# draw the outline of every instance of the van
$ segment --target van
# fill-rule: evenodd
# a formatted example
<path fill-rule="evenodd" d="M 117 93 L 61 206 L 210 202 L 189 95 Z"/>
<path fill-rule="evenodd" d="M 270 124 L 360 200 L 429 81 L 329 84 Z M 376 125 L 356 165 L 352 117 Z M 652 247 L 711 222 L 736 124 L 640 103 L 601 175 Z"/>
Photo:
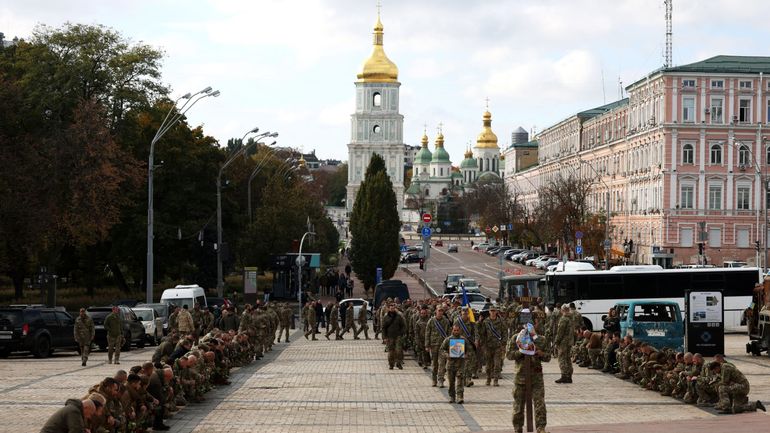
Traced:
<path fill-rule="evenodd" d="M 183 307 L 187 305 L 189 310 L 192 310 L 196 304 L 200 306 L 201 309 L 207 308 L 208 305 L 204 289 L 197 285 L 177 285 L 176 287 L 164 290 L 164 291 L 161 297 L 161 303 Z"/>
<path fill-rule="evenodd" d="M 614 306 L 620 320 L 621 338 L 627 335 L 635 339 L 649 344 L 657 349 L 666 347 L 681 351 L 684 346 L 684 321 L 678 303 L 673 301 L 664 301 L 640 300 L 619 303 Z"/>
<path fill-rule="evenodd" d="M 584 271 L 594 271 L 596 270 L 593 264 L 589 262 L 575 261 L 568 261 L 565 263 L 560 261 L 553 270 L 552 272 L 561 272 Z"/>
<path fill-rule="evenodd" d="M 748 266 L 747 262 L 739 261 L 726 261 L 722 264 L 724 268 L 737 268 L 748 267 Z"/>
<path fill-rule="evenodd" d="M 394 299 L 397 298 L 402 302 L 410 298 L 409 291 L 406 284 L 399 280 L 386 280 L 376 285 L 374 295 L 374 308 L 377 309 L 385 299 L 390 298 Z"/>

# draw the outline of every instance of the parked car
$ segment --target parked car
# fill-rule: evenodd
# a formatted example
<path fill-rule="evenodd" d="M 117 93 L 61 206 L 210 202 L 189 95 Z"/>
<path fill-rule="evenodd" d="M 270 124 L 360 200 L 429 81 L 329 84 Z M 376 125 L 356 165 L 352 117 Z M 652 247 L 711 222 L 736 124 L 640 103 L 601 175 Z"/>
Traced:
<path fill-rule="evenodd" d="M 524 250 L 518 249 L 511 249 L 509 250 L 504 252 L 504 259 L 511 261 L 513 256 L 522 252 Z"/>
<path fill-rule="evenodd" d="M 543 260 L 549 257 L 550 256 L 544 255 L 539 255 L 537 256 L 523 261 L 523 265 L 524 264 L 528 266 L 536 266 L 537 261 Z"/>
<path fill-rule="evenodd" d="M 447 251 L 449 253 L 458 253 L 458 245 L 456 244 L 449 244 Z"/>
<path fill-rule="evenodd" d="M 154 309 L 150 307 L 134 307 L 132 310 L 144 327 L 146 341 L 152 345 L 158 345 L 163 336 L 163 325 L 162 320 Z"/>
<path fill-rule="evenodd" d="M 499 247 L 490 247 L 484 252 L 488 255 L 493 255 L 501 248 Z"/>
<path fill-rule="evenodd" d="M 344 299 L 340 302 L 340 306 L 348 302 L 353 302 L 354 312 L 354 319 L 357 320 L 359 312 L 365 302 L 367 302 L 367 319 L 371 320 L 373 316 L 372 315 L 373 307 L 372 302 L 366 300 L 362 298 L 347 298 L 349 299 Z"/>
<path fill-rule="evenodd" d="M 536 263 L 536 268 L 545 270 L 546 269 L 550 266 L 558 264 L 560 260 L 552 257 L 547 259 L 540 261 Z"/>
<path fill-rule="evenodd" d="M 400 262 L 403 263 L 418 263 L 420 260 L 419 254 L 415 253 L 406 253 L 401 256 Z"/>
<path fill-rule="evenodd" d="M 203 308 L 209 307 L 208 306 L 205 290 L 203 288 L 197 285 L 178 285 L 174 287 L 164 290 L 161 296 L 161 303 L 172 304 L 182 308 L 186 304 L 191 312 L 196 304 Z"/>
<path fill-rule="evenodd" d="M 512 247 L 508 246 L 502 246 L 492 253 L 490 255 L 494 256 L 498 256 L 512 249 Z"/>
<path fill-rule="evenodd" d="M 0 357 L 7 357 L 13 352 L 31 352 L 35 357 L 42 358 L 48 357 L 54 350 L 63 349 L 79 350 L 78 346 L 74 339 L 74 318 L 64 311 L 59 309 L 40 307 L 16 306 L 12 307 L 0 307 Z"/>
<path fill-rule="evenodd" d="M 537 268 L 543 264 L 544 263 L 553 258 L 553 257 L 547 255 L 543 255 L 531 262 L 530 266 L 536 267 Z"/>
<path fill-rule="evenodd" d="M 490 246 L 491 245 L 487 242 L 482 242 L 473 246 L 472 249 L 475 251 L 486 251 Z"/>
<path fill-rule="evenodd" d="M 443 246 L 443 241 L 441 240 L 436 240 L 434 245 L 438 247 Z"/>
<path fill-rule="evenodd" d="M 528 251 L 528 252 L 517 255 L 515 261 L 519 263 L 525 264 L 526 261 L 535 258 L 539 257 L 540 255 L 539 253 L 532 251 Z"/>
<path fill-rule="evenodd" d="M 124 343 L 122 349 L 124 351 L 131 351 L 131 345 L 135 345 L 140 348 L 144 347 L 146 341 L 145 334 L 145 328 L 142 323 L 129 307 L 123 306 L 118 306 L 119 312 L 123 320 L 123 328 Z M 93 319 L 95 330 L 95 334 L 94 343 L 102 350 L 106 350 L 108 345 L 107 340 L 106 331 L 104 327 L 104 318 L 113 311 L 111 306 L 105 307 L 90 307 L 85 311 Z"/>
<path fill-rule="evenodd" d="M 139 307 L 149 307 L 154 309 L 160 318 L 162 322 L 163 335 L 166 335 L 168 332 L 168 318 L 170 314 L 169 311 L 169 305 L 162 303 L 149 303 L 151 304 L 144 303 L 140 303 L 136 305 Z"/>
<path fill-rule="evenodd" d="M 473 310 L 480 311 L 484 308 L 487 298 L 479 293 L 467 293 L 468 302 Z M 452 302 L 458 301 L 462 303 L 463 301 L 463 293 L 459 293 L 455 294 L 451 301 Z"/>
<path fill-rule="evenodd" d="M 445 293 L 453 293 L 457 288 L 461 279 L 465 278 L 465 274 L 447 274 L 444 281 Z"/>
<path fill-rule="evenodd" d="M 476 280 L 471 278 L 463 278 L 459 280 L 459 291 L 462 291 L 464 287 L 467 293 L 480 293 L 480 286 Z"/>

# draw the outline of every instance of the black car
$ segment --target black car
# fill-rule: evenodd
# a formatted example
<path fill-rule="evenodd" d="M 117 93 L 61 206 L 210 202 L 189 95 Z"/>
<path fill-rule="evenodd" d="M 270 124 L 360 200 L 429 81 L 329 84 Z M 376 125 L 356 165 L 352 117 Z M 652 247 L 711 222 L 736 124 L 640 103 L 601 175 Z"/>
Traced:
<path fill-rule="evenodd" d="M 145 344 L 145 330 L 143 324 L 128 306 L 118 306 L 120 315 L 122 316 L 124 329 L 123 330 L 124 338 L 123 351 L 130 351 L 132 343 L 142 349 Z M 90 307 L 85 311 L 93 319 L 95 330 L 95 334 L 94 343 L 98 345 L 101 350 L 105 350 L 108 346 L 106 332 L 104 328 L 104 321 L 107 315 L 111 313 L 113 307 L 108 306 L 106 307 Z"/>
<path fill-rule="evenodd" d="M 6 357 L 12 352 L 22 351 L 30 352 L 36 357 L 43 358 L 49 356 L 56 349 L 71 349 L 78 350 L 78 346 L 74 339 L 74 327 L 75 319 L 63 310 L 51 308 L 17 306 L 19 307 L 0 307 L 0 357 Z"/>
<path fill-rule="evenodd" d="M 383 300 L 389 298 L 399 298 L 402 302 L 410 298 L 409 291 L 406 284 L 399 280 L 385 280 L 375 286 L 374 303 L 373 308 L 378 310 Z"/>
<path fill-rule="evenodd" d="M 401 256 L 400 262 L 401 260 L 401 263 L 418 263 L 420 260 L 419 254 L 415 253 L 406 253 Z"/>

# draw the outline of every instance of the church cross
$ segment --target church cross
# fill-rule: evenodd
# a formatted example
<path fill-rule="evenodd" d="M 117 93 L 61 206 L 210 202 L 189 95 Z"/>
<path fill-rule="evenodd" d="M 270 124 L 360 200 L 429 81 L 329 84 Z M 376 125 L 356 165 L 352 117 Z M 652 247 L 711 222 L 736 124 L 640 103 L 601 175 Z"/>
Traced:
<path fill-rule="evenodd" d="M 487 96 L 485 99 L 486 107 L 487 111 L 489 107 L 489 99 Z"/>
<path fill-rule="evenodd" d="M 439 121 L 437 129 L 439 134 L 441 134 L 443 129 L 443 124 L 444 123 L 440 122 Z"/>
<path fill-rule="evenodd" d="M 378 0 L 376 7 L 377 7 L 377 11 L 378 17 L 380 16 L 381 8 L 382 6 L 381 1 Z"/>

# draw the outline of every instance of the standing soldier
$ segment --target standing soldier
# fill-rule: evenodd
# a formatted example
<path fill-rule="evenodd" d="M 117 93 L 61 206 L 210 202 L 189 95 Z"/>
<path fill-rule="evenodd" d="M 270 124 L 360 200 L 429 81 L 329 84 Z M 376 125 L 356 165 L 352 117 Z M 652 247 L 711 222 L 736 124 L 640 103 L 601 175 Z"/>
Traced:
<path fill-rule="evenodd" d="M 494 386 L 499 386 L 498 382 L 502 368 L 502 361 L 504 354 L 504 341 L 505 323 L 498 313 L 497 307 L 493 305 L 489 311 L 489 317 L 483 321 L 483 323 L 478 330 L 477 341 L 484 347 L 486 355 L 486 384 L 488 387 L 493 380 Z"/>
<path fill-rule="evenodd" d="M 289 337 L 289 329 L 291 326 L 291 321 L 293 314 L 291 309 L 284 302 L 279 309 L 279 319 L 280 319 L 278 336 L 277 341 L 281 343 L 281 338 L 285 333 L 285 342 L 288 343 L 290 342 Z"/>
<path fill-rule="evenodd" d="M 441 344 L 447 336 L 450 324 L 449 320 L 445 317 L 443 307 L 438 307 L 434 316 L 427 322 L 425 333 L 425 338 L 426 350 L 430 353 L 432 368 L 432 386 L 437 386 L 437 381 L 440 388 L 443 388 L 444 376 L 446 364 L 445 359 L 439 350 Z"/>
<path fill-rule="evenodd" d="M 358 339 L 358 334 L 363 332 L 366 340 L 369 340 L 368 333 L 368 316 L 367 318 L 368 312 L 368 303 L 364 302 L 359 310 L 357 321 L 358 321 L 359 327 L 357 331 L 356 330 L 353 338 Z"/>
<path fill-rule="evenodd" d="M 360 339 L 357 337 L 358 331 L 355 324 L 353 301 L 347 301 L 347 307 L 345 311 L 345 325 L 344 329 L 340 335 L 340 339 L 343 339 L 344 334 L 351 330 L 354 334 L 354 339 Z"/>
<path fill-rule="evenodd" d="M 449 385 L 448 393 L 450 398 L 450 403 L 464 404 L 464 389 L 466 365 L 466 361 L 465 356 L 470 345 L 470 340 L 461 333 L 461 325 L 462 321 L 458 320 L 452 328 L 451 334 L 444 339 L 440 347 L 441 354 L 446 361 L 446 372 L 448 377 Z M 455 341 L 455 345 L 451 345 L 452 340 L 463 340 L 462 345 L 466 351 L 461 351 L 455 347 L 459 342 Z"/>
<path fill-rule="evenodd" d="M 545 433 L 547 421 L 544 397 L 544 387 L 542 362 L 549 362 L 551 358 L 544 339 L 536 334 L 533 325 L 527 323 L 526 328 L 509 340 L 506 350 L 507 359 L 515 361 L 515 384 L 513 392 L 514 406 L 512 421 L 515 433 L 523 432 L 525 395 L 525 357 L 529 357 L 529 372 L 531 385 L 533 406 L 535 414 L 535 424 L 537 433 Z M 528 347 L 524 343 L 526 333 L 531 340 Z M 524 354 L 520 349 L 534 351 L 533 355 Z"/>
<path fill-rule="evenodd" d="M 389 368 L 393 370 L 394 364 L 400 369 L 403 369 L 402 361 L 403 355 L 402 338 L 406 331 L 406 323 L 404 318 L 396 309 L 395 304 L 388 305 L 388 312 L 383 319 L 382 326 L 382 332 L 388 351 L 388 358 Z"/>
<path fill-rule="evenodd" d="M 554 382 L 558 383 L 572 383 L 572 378 L 573 368 L 570 356 L 570 350 L 574 342 L 574 337 L 575 333 L 573 317 L 568 304 L 563 304 L 561 308 L 562 313 L 558 323 L 555 338 L 555 346 L 558 351 L 558 362 L 561 373 L 561 377 Z"/>
<path fill-rule="evenodd" d="M 95 335 L 95 328 L 92 320 L 86 313 L 85 309 L 81 308 L 79 312 L 79 316 L 75 319 L 74 334 L 75 339 L 79 346 L 82 362 L 82 366 L 86 366 L 86 365 L 90 352 L 91 345 Z"/>
<path fill-rule="evenodd" d="M 168 332 L 177 331 L 178 329 L 178 315 L 179 309 L 177 306 L 171 305 L 170 308 L 170 314 L 168 320 Z"/>
<path fill-rule="evenodd" d="M 429 319 L 429 311 L 426 305 L 422 305 L 420 308 L 419 315 L 414 323 L 415 349 L 416 356 L 418 363 L 423 369 L 427 369 L 430 364 L 430 355 L 427 349 L 428 345 L 426 341 L 426 329 Z"/>
<path fill-rule="evenodd" d="M 104 327 L 107 335 L 108 347 L 108 364 L 113 364 L 113 354 L 114 356 L 114 363 L 119 364 L 120 351 L 123 341 L 123 321 L 117 306 L 114 306 L 111 313 L 107 315 L 104 321 Z"/>
<path fill-rule="evenodd" d="M 314 307 L 316 301 L 312 301 L 314 302 L 309 303 L 306 313 L 305 321 L 306 325 L 305 338 L 308 339 L 308 336 L 312 334 L 312 340 L 317 340 L 316 338 L 317 328 L 316 315 Z"/>
<path fill-rule="evenodd" d="M 329 322 L 325 336 L 328 341 L 330 336 L 333 332 L 335 335 L 335 340 L 340 340 L 341 338 L 339 334 L 339 313 L 338 304 L 330 302 L 326 308 L 330 310 L 329 317 Z"/>
<path fill-rule="evenodd" d="M 472 377 L 476 370 L 476 351 L 478 347 L 478 337 L 475 323 L 470 321 L 468 307 L 463 307 L 461 314 L 455 321 L 454 325 L 460 328 L 463 337 L 467 343 L 465 346 L 464 366 L 465 370 L 464 376 L 465 380 L 464 386 L 471 387 L 473 384 Z M 451 374 L 448 372 L 450 379 L 451 381 Z"/>

